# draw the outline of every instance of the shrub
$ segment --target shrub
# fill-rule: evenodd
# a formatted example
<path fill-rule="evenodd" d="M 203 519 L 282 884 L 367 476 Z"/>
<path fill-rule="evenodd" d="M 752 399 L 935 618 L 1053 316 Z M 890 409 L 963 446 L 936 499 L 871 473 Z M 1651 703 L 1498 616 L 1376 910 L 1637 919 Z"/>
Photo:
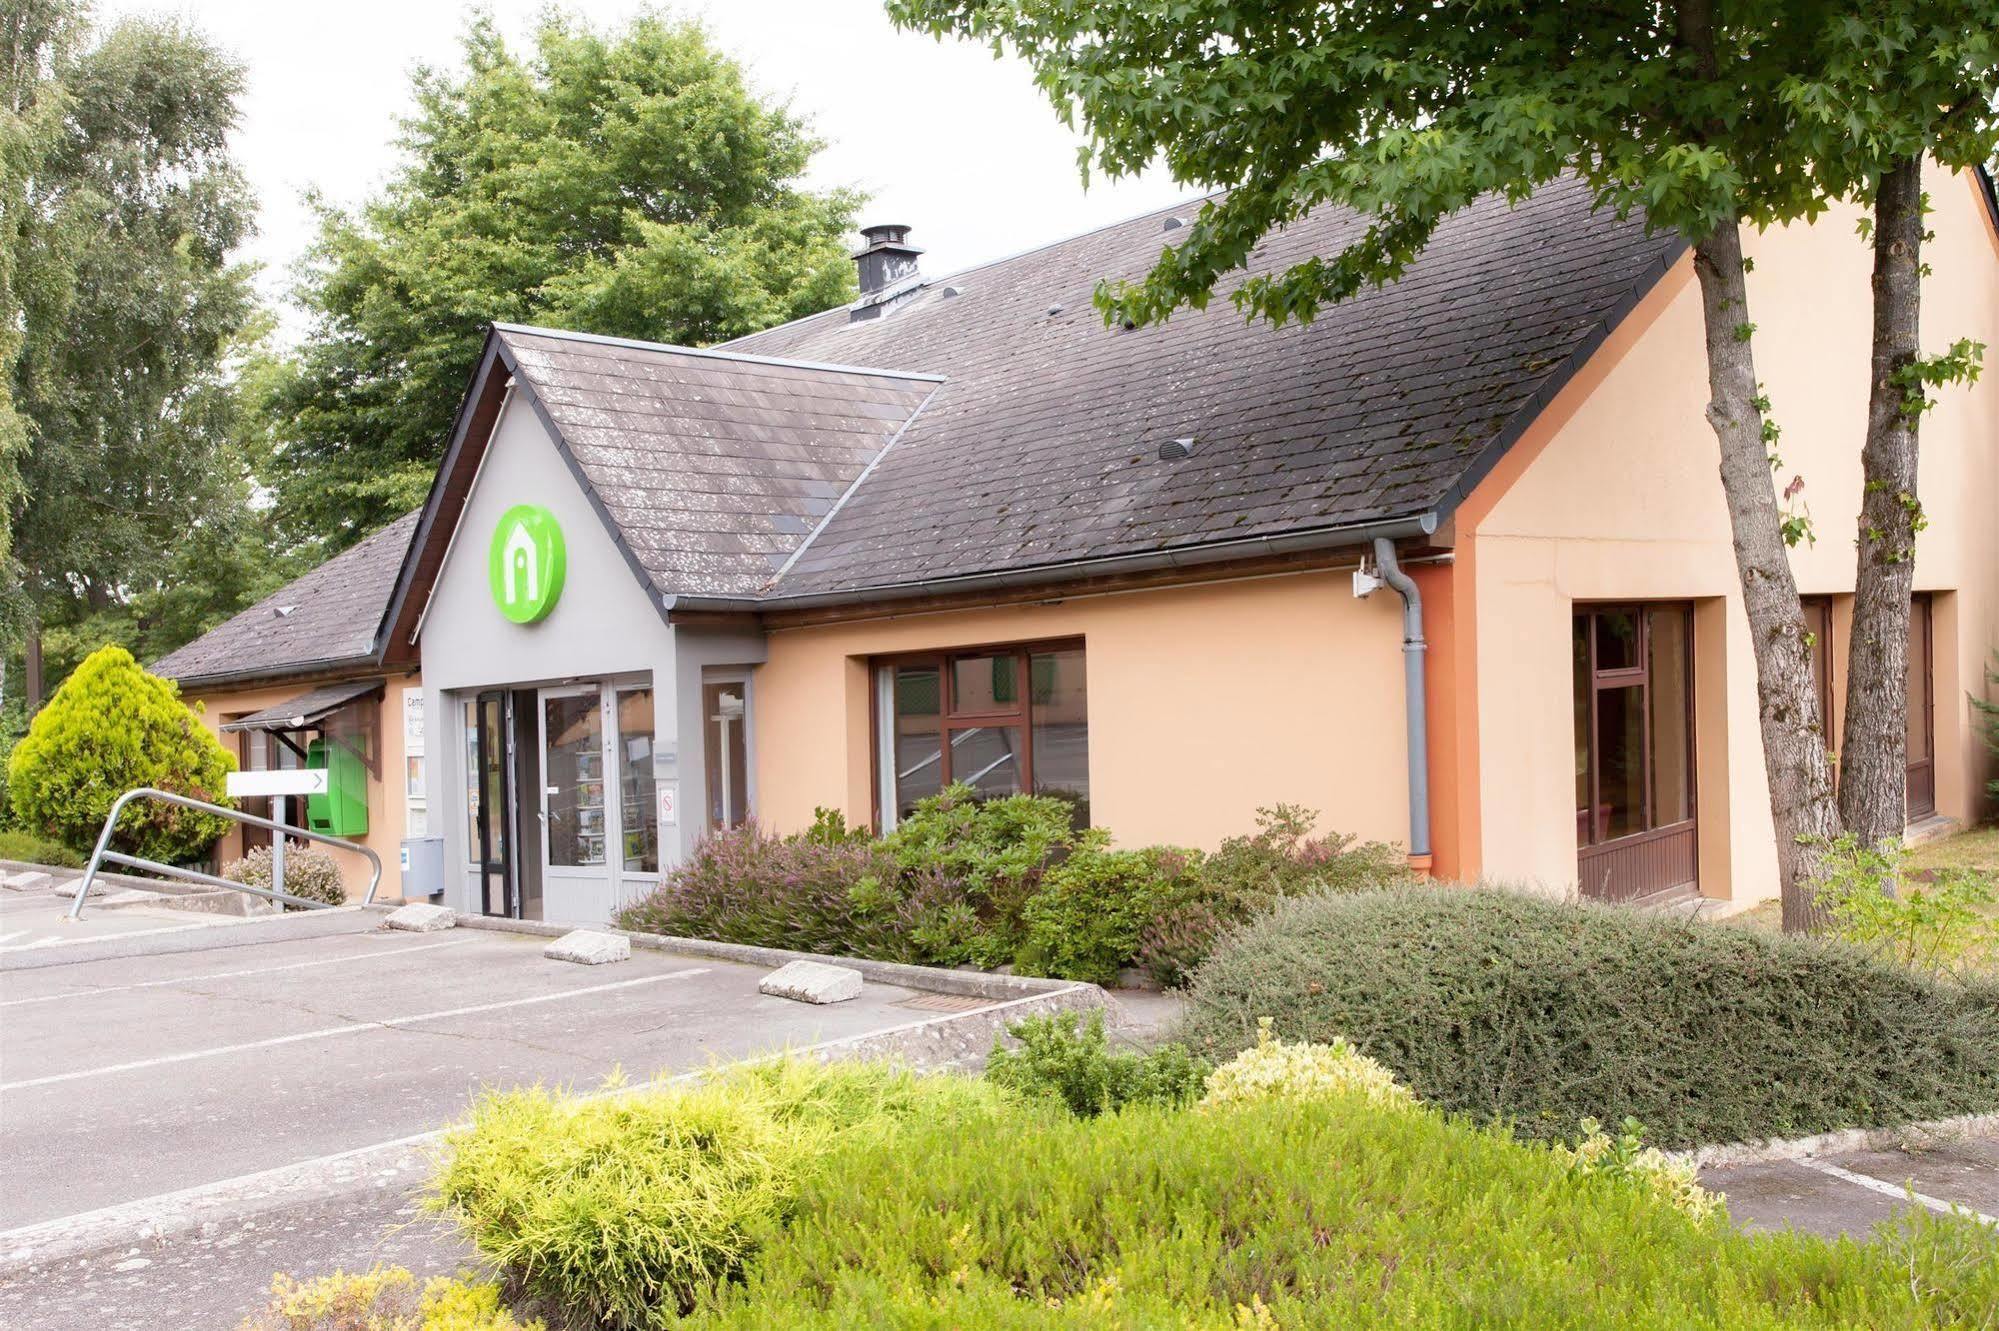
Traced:
<path fill-rule="evenodd" d="M 344 904 L 346 899 L 340 868 L 332 853 L 305 842 L 291 841 L 286 847 L 284 891 L 291 895 L 336 906 Z M 273 884 L 273 853 L 269 846 L 259 846 L 226 865 L 221 876 L 231 881 L 269 890 Z"/>
<path fill-rule="evenodd" d="M 1354 1049 L 1342 1036 L 1326 1044 L 1284 1042 L 1273 1038 L 1271 1018 L 1260 1019 L 1257 1043 L 1209 1074 L 1200 1104 L 1212 1106 L 1271 1099 L 1301 1100 L 1353 1096 L 1383 1109 L 1413 1106 L 1416 1100 L 1385 1066 Z"/>
<path fill-rule="evenodd" d="M 1340 834 L 1315 838 L 1311 834 L 1319 815 L 1295 805 L 1281 804 L 1257 810 L 1257 832 L 1227 839 L 1200 863 L 1198 874 L 1166 895 L 1154 920 L 1142 932 L 1137 958 L 1165 986 L 1182 985 L 1225 933 L 1270 909 L 1277 901 L 1313 891 L 1355 891 L 1409 882 L 1407 859 L 1396 847 Z"/>
<path fill-rule="evenodd" d="M 419 1288 L 417 1278 L 405 1268 L 378 1266 L 361 1275 L 341 1271 L 305 1282 L 281 1273 L 273 1278 L 268 1306 L 243 1321 L 238 1331 L 544 1331 L 541 1321 L 520 1322 L 501 1305 L 499 1288 L 493 1284 L 435 1278 Z"/>
<path fill-rule="evenodd" d="M 1147 1052 L 1111 1052 L 1101 1011 L 1091 1012 L 1086 1023 L 1072 1010 L 1009 1023 L 1006 1033 L 1018 1042 L 1018 1048 L 1009 1048 L 1003 1039 L 996 1040 L 988 1058 L 985 1076 L 994 1084 L 1029 1098 L 1057 1100 L 1073 1115 L 1087 1118 L 1135 1104 L 1184 1106 L 1200 1093 L 1206 1070 L 1182 1045 L 1168 1044 Z"/>
<path fill-rule="evenodd" d="M 1136 956 L 1143 932 L 1175 894 L 1198 890 L 1199 852 L 1167 847 L 1120 851 L 1108 849 L 1101 836 L 1091 836 L 1045 874 L 1040 886 L 1022 907 L 1023 944 L 1015 959 L 1017 970 L 1105 984 L 1115 983 L 1119 970 Z"/>
<path fill-rule="evenodd" d="M 11 830 L 0 830 L 0 860 L 9 860 L 59 868 L 82 868 L 86 857 L 62 845 L 37 837 L 29 833 Z"/>
<path fill-rule="evenodd" d="M 145 672 L 122 647 L 104 647 L 84 659 L 33 720 L 26 736 L 16 745 L 9 764 L 9 795 L 21 827 L 85 853 L 93 846 L 114 800 L 133 787 L 152 786 L 212 803 L 227 802 L 223 785 L 235 761 L 180 700 L 175 684 Z M 111 844 L 118 850 L 163 862 L 183 862 L 201 857 L 229 827 L 221 817 L 157 802 L 142 802 L 128 809 Z"/>
<path fill-rule="evenodd" d="M 1197 1052 L 1224 1059 L 1254 1042 L 1263 1015 L 1281 1037 L 1326 1042 L 1341 1035 L 1390 1068 L 1423 1100 L 1449 1110 L 1512 1121 L 1527 1136 L 1564 1136 L 1583 1117 L 1640 1119 L 1668 1147 L 1921 1120 L 1999 1107 L 1999 990 L 1987 984 L 1941 985 L 1848 945 L 1496 891 L 1441 887 L 1293 899 L 1235 935 L 1201 968 L 1190 990 L 1185 1035 Z"/>
<path fill-rule="evenodd" d="M 430 1204 L 456 1215 L 481 1254 L 530 1294 L 614 1327 L 648 1326 L 688 1307 L 702 1291 L 739 1275 L 760 1241 L 754 1236 L 788 1215 L 801 1180 L 836 1141 L 851 1134 L 882 1138 L 898 1125 L 920 1117 L 964 1123 L 997 1110 L 1007 1099 L 998 1089 L 968 1078 L 922 1078 L 892 1067 L 780 1060 L 731 1070 L 707 1082 L 581 1099 L 537 1087 L 484 1094 L 475 1104 L 469 1124 L 451 1136 Z"/>
<path fill-rule="evenodd" d="M 999 1131 L 968 1133 L 946 1124 L 914 1124 L 891 1143 L 854 1138 L 806 1184 L 780 1244 L 774 1225 L 744 1284 L 707 1295 L 689 1328 L 1004 1327 L 1012 1328 L 1457 1327 L 1670 1329 L 1979 1326 L 1999 1297 L 1999 1238 L 1968 1221 L 1917 1215 L 1890 1245 L 1831 1241 L 1796 1233 L 1754 1236 L 1684 1214 L 1636 1179 L 1576 1173 L 1548 1149 L 1427 1110 L 1384 1111 L 1352 1098 L 1303 1102 L 1263 1101 L 1194 1114 L 1141 1106 L 1090 1121 L 1022 1116 Z"/>
<path fill-rule="evenodd" d="M 937 873 L 960 894 L 980 925 L 971 936 L 969 960 L 988 967 L 1011 962 L 1022 944 L 1021 911 L 1050 868 L 1079 842 L 1071 803 L 1058 797 L 1022 795 L 983 800 L 972 787 L 958 782 L 923 800 L 881 842 L 905 874 Z"/>
<path fill-rule="evenodd" d="M 1988 963 L 1999 950 L 1999 922 L 1986 913 L 1999 891 L 1991 876 L 1967 869 L 1940 869 L 1925 883 L 1908 871 L 1909 850 L 1895 842 L 1864 848 L 1848 833 L 1829 845 L 1815 893 L 1829 915 L 1835 935 L 1928 975 L 1943 976 L 1966 966 Z"/>
<path fill-rule="evenodd" d="M 1644 1145 L 1642 1124 L 1628 1117 L 1615 1138 L 1604 1132 L 1599 1121 L 1587 1117 L 1580 1122 L 1581 1138 L 1574 1146 L 1555 1144 L 1554 1155 L 1576 1174 L 1621 1177 L 1651 1189 L 1670 1204 L 1698 1221 L 1722 1212 L 1722 1198 L 1700 1186 L 1696 1167 L 1690 1161 L 1670 1159 L 1656 1148 Z"/>
<path fill-rule="evenodd" d="M 903 872 L 885 848 L 866 836 L 832 835 L 828 823 L 800 836 L 777 837 L 750 821 L 739 828 L 709 834 L 654 893 L 621 909 L 616 920 L 624 929 L 806 951 L 911 962 L 963 961 L 976 920 L 935 872 Z"/>

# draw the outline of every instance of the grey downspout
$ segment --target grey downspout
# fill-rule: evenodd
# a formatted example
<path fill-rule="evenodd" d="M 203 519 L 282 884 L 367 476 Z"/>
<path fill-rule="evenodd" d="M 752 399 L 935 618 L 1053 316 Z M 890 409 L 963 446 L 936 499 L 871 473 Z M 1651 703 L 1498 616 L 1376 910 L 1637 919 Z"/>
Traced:
<path fill-rule="evenodd" d="M 1392 538 L 1376 537 L 1373 550 L 1384 582 L 1399 594 L 1403 603 L 1403 640 L 1409 795 L 1410 857 L 1426 868 L 1430 855 L 1429 778 L 1427 748 L 1426 658 L 1421 595 L 1416 583 L 1399 566 Z"/>

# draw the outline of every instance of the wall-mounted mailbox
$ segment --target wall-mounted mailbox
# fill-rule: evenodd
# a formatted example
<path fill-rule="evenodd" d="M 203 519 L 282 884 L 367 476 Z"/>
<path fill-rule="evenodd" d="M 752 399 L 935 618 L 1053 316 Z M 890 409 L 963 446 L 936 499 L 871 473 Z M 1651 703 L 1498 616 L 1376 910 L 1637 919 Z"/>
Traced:
<path fill-rule="evenodd" d="M 307 795 L 307 827 L 316 832 L 348 838 L 365 835 L 368 830 L 366 767 L 361 755 L 344 744 L 322 738 L 310 742 L 307 753 L 307 768 L 327 771 L 327 788 L 325 794 Z"/>

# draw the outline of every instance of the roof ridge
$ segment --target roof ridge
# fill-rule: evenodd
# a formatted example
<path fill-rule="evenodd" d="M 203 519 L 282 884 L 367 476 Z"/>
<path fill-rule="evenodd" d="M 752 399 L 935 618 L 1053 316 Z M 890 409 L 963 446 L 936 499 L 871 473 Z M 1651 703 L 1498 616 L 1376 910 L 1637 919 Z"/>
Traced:
<path fill-rule="evenodd" d="M 724 350 L 725 343 L 714 347 L 700 348 L 540 326 L 495 322 L 492 326 L 496 332 L 529 335 L 637 350 L 654 351 L 752 364 L 759 364 L 824 372 L 860 374 L 942 383 L 943 375 L 903 369 L 812 361 Z"/>

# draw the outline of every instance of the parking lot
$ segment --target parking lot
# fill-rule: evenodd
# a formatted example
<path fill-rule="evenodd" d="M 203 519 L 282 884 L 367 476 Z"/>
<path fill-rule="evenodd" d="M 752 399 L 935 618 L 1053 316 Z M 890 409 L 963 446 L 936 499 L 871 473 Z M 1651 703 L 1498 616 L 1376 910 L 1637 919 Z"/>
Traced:
<path fill-rule="evenodd" d="M 620 965 L 586 967 L 542 958 L 543 938 L 464 929 L 428 934 L 382 933 L 378 916 L 362 913 L 342 933 L 175 953 L 118 957 L 0 973 L 0 1114 L 5 1120 L 5 1150 L 0 1152 L 0 1230 L 49 1221 L 430 1131 L 460 1114 L 480 1087 L 541 1083 L 593 1088 L 616 1070 L 633 1079 L 886 1029 L 932 1016 L 915 991 L 871 982 L 857 1000 L 823 1008 L 759 995 L 756 984 L 768 968 L 640 950 Z"/>

